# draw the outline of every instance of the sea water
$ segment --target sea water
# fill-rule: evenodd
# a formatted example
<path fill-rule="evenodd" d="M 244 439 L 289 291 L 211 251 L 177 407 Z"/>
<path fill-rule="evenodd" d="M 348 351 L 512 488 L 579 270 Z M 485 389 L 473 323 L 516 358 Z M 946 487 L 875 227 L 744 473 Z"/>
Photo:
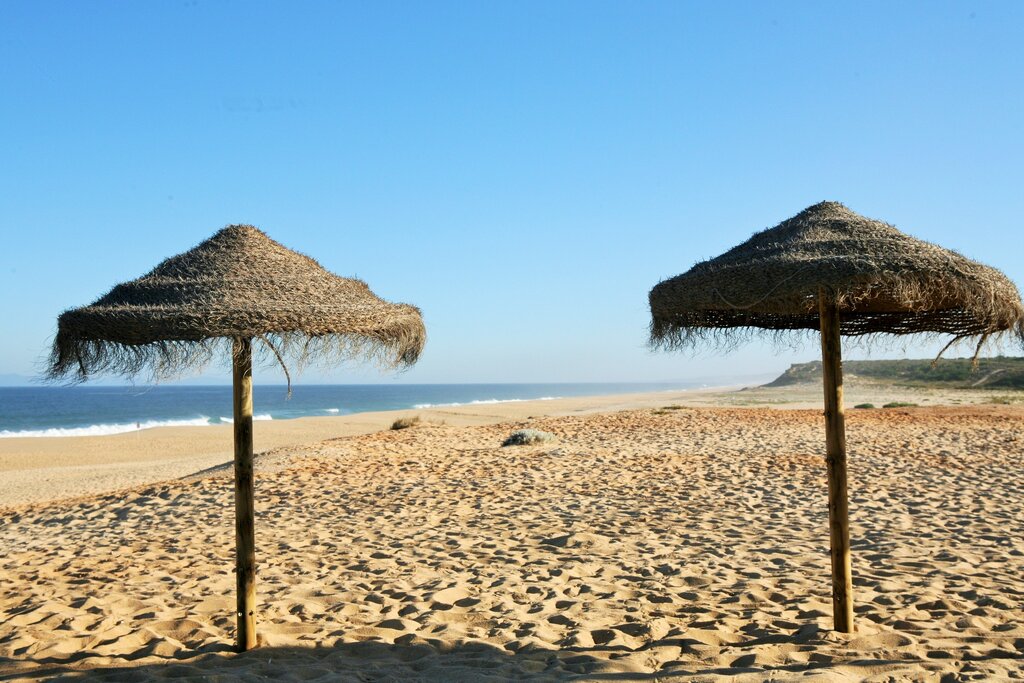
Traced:
<path fill-rule="evenodd" d="M 0 437 L 52 437 L 114 434 L 161 426 L 202 426 L 230 423 L 232 414 L 232 390 L 230 386 L 136 386 L 124 387 L 80 385 L 55 387 L 0 387 Z M 284 386 L 254 385 L 254 420 L 277 420 L 311 416 L 329 416 L 371 411 L 395 410 L 597 395 L 681 390 L 703 385 L 632 383 L 584 383 L 580 384 L 386 384 L 364 385 L 295 385 L 290 399 Z"/>

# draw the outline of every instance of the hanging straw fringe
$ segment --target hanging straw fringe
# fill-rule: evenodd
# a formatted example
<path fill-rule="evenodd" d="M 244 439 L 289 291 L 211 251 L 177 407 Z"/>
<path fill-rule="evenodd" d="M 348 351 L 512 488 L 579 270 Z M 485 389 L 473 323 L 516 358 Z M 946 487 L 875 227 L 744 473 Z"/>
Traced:
<path fill-rule="evenodd" d="M 259 339 L 271 350 L 278 361 L 286 377 L 287 385 L 287 391 L 286 400 L 290 400 L 292 393 L 291 379 L 289 370 L 281 354 L 271 341 L 265 335 L 259 335 L 257 338 Z"/>
<path fill-rule="evenodd" d="M 979 364 L 979 356 L 984 345 L 986 341 L 990 335 L 987 333 L 981 336 L 979 340 L 974 354 L 972 358 L 972 369 L 977 371 Z"/>
<path fill-rule="evenodd" d="M 969 338 L 970 335 L 959 335 L 953 337 L 938 353 L 934 359 L 930 362 L 930 367 L 934 369 L 943 355 L 950 347 L 963 340 Z"/>

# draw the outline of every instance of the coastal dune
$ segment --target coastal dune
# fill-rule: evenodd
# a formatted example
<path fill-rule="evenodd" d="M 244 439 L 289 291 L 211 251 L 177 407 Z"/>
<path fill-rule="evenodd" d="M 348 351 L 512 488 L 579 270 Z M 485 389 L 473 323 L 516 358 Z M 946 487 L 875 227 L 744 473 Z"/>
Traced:
<path fill-rule="evenodd" d="M 1017 474 L 1024 433 L 1024 409 L 1012 405 L 851 411 L 849 418 L 851 505 L 857 632 L 849 636 L 832 632 L 822 419 L 819 410 L 688 406 L 658 395 L 645 406 L 623 410 L 621 396 L 577 411 L 517 404 L 512 418 L 467 409 L 462 419 L 434 417 L 409 430 L 369 432 L 271 450 L 257 459 L 258 627 L 263 647 L 239 656 L 230 652 L 234 626 L 232 481 L 230 467 L 217 467 L 191 476 L 68 501 L 19 504 L 0 512 L 0 678 L 23 680 L 62 676 L 124 681 L 182 677 L 215 680 L 645 680 L 931 680 L 945 676 L 991 681 L 1024 674 L 1024 612 L 1019 578 L 1024 574 L 1024 488 Z M 511 430 L 528 426 L 554 435 L 554 441 L 534 446 L 500 447 Z"/>

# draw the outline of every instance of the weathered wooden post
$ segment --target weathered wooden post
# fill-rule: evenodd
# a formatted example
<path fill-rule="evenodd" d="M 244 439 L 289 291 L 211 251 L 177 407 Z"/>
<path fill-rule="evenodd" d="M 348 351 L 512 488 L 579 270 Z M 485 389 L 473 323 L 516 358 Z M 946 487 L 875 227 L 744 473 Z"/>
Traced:
<path fill-rule="evenodd" d="M 235 497 L 237 616 L 236 648 L 241 652 L 255 648 L 257 641 L 255 622 L 255 567 L 253 438 L 252 427 L 253 410 L 252 389 L 252 362 L 251 339 L 237 337 L 233 342 L 233 407 Z"/>
<path fill-rule="evenodd" d="M 832 295 L 824 288 L 819 288 L 819 307 L 822 351 L 825 416 L 827 441 L 826 456 L 828 479 L 829 515 L 834 626 L 837 631 L 848 633 L 854 632 L 853 615 L 853 601 L 847 483 L 847 468 L 840 328 L 838 309 Z"/>

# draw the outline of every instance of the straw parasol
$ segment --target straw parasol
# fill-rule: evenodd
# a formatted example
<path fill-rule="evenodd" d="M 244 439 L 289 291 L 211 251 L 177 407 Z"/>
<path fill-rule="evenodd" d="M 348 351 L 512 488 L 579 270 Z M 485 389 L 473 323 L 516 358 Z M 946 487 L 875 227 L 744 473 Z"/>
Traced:
<path fill-rule="evenodd" d="M 362 281 L 335 276 L 310 258 L 286 248 L 251 225 L 230 225 L 187 252 L 165 260 L 145 276 L 116 286 L 93 304 L 61 313 L 49 367 L 49 378 L 81 381 L 101 371 L 131 376 L 147 370 L 156 380 L 205 366 L 218 351 L 230 351 L 233 367 L 238 650 L 255 648 L 255 567 L 252 420 L 252 378 L 253 344 L 285 366 L 285 360 L 368 358 L 390 366 L 415 364 L 427 336 L 419 310 L 411 305 L 389 303 L 376 297 Z"/>
<path fill-rule="evenodd" d="M 823 360 L 834 619 L 837 631 L 853 631 L 852 577 L 850 568 L 844 411 L 843 406 L 840 336 L 927 334 L 953 335 L 943 351 L 956 341 L 977 339 L 975 358 L 986 340 L 1007 332 L 1024 340 L 1024 308 L 1015 285 L 1002 273 L 953 252 L 906 235 L 887 223 L 862 217 L 837 202 L 821 202 L 772 228 L 761 232 L 717 258 L 699 263 L 685 273 L 658 283 L 649 293 L 652 346 L 669 349 L 695 347 L 704 342 L 729 346 L 757 331 L 820 330 Z"/>

